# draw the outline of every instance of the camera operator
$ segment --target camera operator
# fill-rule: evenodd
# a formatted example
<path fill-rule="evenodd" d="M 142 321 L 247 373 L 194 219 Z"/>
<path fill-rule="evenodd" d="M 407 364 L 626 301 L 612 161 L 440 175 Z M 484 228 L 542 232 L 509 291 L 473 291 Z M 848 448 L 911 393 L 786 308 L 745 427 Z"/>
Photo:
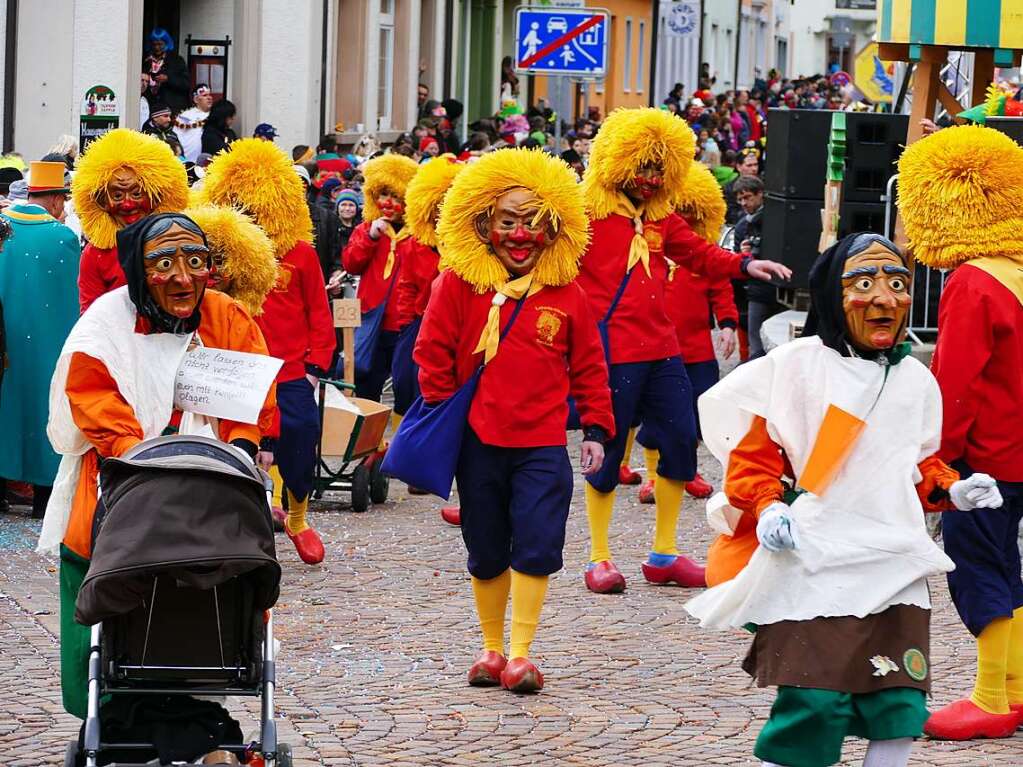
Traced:
<path fill-rule="evenodd" d="M 763 181 L 755 176 L 742 176 L 734 181 L 735 200 L 742 206 L 744 214 L 736 224 L 734 236 L 735 247 L 738 251 L 760 259 L 764 193 Z M 776 301 L 776 287 L 767 282 L 754 279 L 750 279 L 741 284 L 746 300 L 746 325 L 748 337 L 750 359 L 761 357 L 766 353 L 760 337 L 760 328 L 764 321 L 784 308 Z M 737 304 L 741 300 L 737 292 Z"/>

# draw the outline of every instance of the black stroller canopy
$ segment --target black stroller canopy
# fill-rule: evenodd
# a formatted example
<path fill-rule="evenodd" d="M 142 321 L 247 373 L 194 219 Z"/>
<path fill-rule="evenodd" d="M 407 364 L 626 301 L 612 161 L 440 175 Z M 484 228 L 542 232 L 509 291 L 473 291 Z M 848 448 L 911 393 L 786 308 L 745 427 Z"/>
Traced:
<path fill-rule="evenodd" d="M 184 585 L 208 590 L 240 575 L 252 585 L 256 609 L 265 610 L 272 606 L 278 597 L 281 569 L 276 559 L 272 524 L 265 493 L 264 476 L 242 452 L 217 440 L 195 436 L 169 436 L 142 442 L 122 457 L 102 461 L 100 507 L 91 563 L 77 599 L 75 621 L 87 626 L 133 610 L 149 595 L 155 575 L 171 576 Z"/>

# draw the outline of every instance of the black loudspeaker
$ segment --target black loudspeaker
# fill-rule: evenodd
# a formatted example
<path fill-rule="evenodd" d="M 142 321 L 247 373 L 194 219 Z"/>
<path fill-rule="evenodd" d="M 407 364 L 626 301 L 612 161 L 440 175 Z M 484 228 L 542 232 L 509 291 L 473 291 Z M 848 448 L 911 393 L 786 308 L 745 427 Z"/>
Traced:
<path fill-rule="evenodd" d="M 832 112 L 819 110 L 798 110 L 770 109 L 768 114 L 767 159 L 764 179 L 766 192 L 779 196 L 812 199 L 822 199 L 827 166 L 827 146 L 830 134 Z"/>
<path fill-rule="evenodd" d="M 908 128 L 908 115 L 896 115 L 884 113 L 861 113 L 847 114 L 847 142 L 846 165 L 843 187 L 843 200 L 853 202 L 878 203 L 891 176 L 897 172 L 896 165 L 905 144 Z"/>
<path fill-rule="evenodd" d="M 822 200 L 826 179 L 829 142 L 833 112 L 822 110 L 795 110 L 773 109 L 769 111 L 765 190 L 770 194 L 785 197 Z M 879 202 L 888 180 L 895 172 L 895 165 L 905 143 L 908 127 L 908 116 L 882 113 L 852 112 L 846 114 L 846 164 L 843 199 L 856 202 Z"/>
<path fill-rule="evenodd" d="M 817 257 L 821 230 L 821 212 L 823 205 L 822 201 L 788 198 L 768 194 L 765 198 L 762 229 L 761 257 L 781 262 L 793 270 L 793 277 L 788 287 L 805 289 L 810 268 Z M 880 203 L 868 203 L 849 201 L 841 204 L 839 222 L 839 238 L 854 232 L 873 232 L 884 235 L 884 205 Z"/>
<path fill-rule="evenodd" d="M 1011 138 L 1018 144 L 1023 146 L 1023 117 L 988 117 L 985 124 L 986 126 L 1002 132 Z"/>

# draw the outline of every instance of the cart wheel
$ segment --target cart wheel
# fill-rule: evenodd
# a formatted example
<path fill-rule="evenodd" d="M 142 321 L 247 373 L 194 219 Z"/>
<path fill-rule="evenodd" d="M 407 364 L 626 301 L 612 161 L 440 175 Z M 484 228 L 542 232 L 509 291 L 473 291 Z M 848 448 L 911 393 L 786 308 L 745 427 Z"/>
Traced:
<path fill-rule="evenodd" d="M 64 767 L 76 767 L 80 764 L 79 757 L 79 744 L 77 739 L 76 739 L 69 742 L 65 752 Z"/>
<path fill-rule="evenodd" d="M 362 513 L 368 510 L 370 501 L 370 496 L 371 474 L 370 469 L 363 463 L 356 467 L 352 475 L 351 486 L 351 501 L 353 512 Z"/>
<path fill-rule="evenodd" d="M 370 472 L 370 495 L 371 501 L 375 504 L 381 504 L 386 502 L 388 498 L 389 488 L 389 477 L 381 472 L 380 468 L 382 461 L 375 461 Z"/>
<path fill-rule="evenodd" d="M 293 756 L 290 744 L 284 743 L 278 743 L 276 767 L 293 767 Z"/>

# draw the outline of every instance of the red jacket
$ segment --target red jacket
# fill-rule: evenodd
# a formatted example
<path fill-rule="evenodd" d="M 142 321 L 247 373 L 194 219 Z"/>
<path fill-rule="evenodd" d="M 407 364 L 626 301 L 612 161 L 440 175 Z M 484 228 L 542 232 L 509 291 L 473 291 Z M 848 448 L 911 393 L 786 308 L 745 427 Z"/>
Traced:
<path fill-rule="evenodd" d="M 385 235 L 374 241 L 369 235 L 370 221 L 365 221 L 355 228 L 348 243 L 342 254 L 342 265 L 347 272 L 361 276 L 358 288 L 357 295 L 361 302 L 361 311 L 367 312 L 379 306 L 384 300 L 390 287 L 390 293 L 382 323 L 382 331 L 398 331 L 401 327 L 398 310 L 397 284 L 401 271 L 403 248 L 397 246 L 393 270 L 388 279 L 384 280 L 383 274 L 390 248 L 390 238 Z"/>
<path fill-rule="evenodd" d="M 402 269 L 395 289 L 397 293 L 397 307 L 400 326 L 403 327 L 424 314 L 431 294 L 431 285 L 439 273 L 439 255 L 436 250 L 419 242 L 413 236 L 400 242 L 397 249 L 402 252 L 401 259 Z"/>
<path fill-rule="evenodd" d="M 256 320 L 265 338 L 270 355 L 283 359 L 284 363 L 277 377 L 279 383 L 298 379 L 306 374 L 306 364 L 326 371 L 330 366 L 335 345 L 333 317 L 327 301 L 325 286 L 317 254 L 309 243 L 300 241 L 280 260 L 281 274 L 278 284 L 265 300 L 262 314 Z"/>
<path fill-rule="evenodd" d="M 81 256 L 78 283 L 79 287 L 80 309 L 82 313 L 100 296 L 126 284 L 126 278 L 120 265 L 116 247 L 108 249 L 100 249 L 89 243 L 84 248 Z"/>
<path fill-rule="evenodd" d="M 667 274 L 665 257 L 683 267 L 715 279 L 720 277 L 733 278 L 742 277 L 742 256 L 712 245 L 697 235 L 681 217 L 673 213 L 661 221 L 645 223 L 644 231 L 650 250 L 650 278 L 640 263 L 635 266 L 626 289 L 613 314 L 609 328 L 611 364 L 652 361 L 679 355 L 679 348 L 675 328 L 665 311 L 664 291 Z M 631 220 L 621 215 L 612 215 L 605 219 L 592 221 L 592 240 L 581 262 L 581 270 L 577 281 L 587 297 L 595 320 L 603 319 L 625 274 L 630 246 L 635 230 Z"/>
<path fill-rule="evenodd" d="M 987 473 L 1002 481 L 1023 482 L 1023 308 L 1022 299 L 990 274 L 967 263 L 957 268 L 946 283 L 939 307 L 939 330 L 931 368 L 942 390 L 943 406 L 942 444 L 938 456 L 947 463 L 963 458 L 974 471 Z"/>
<path fill-rule="evenodd" d="M 715 318 L 719 327 L 730 327 L 734 329 L 738 326 L 738 313 L 730 280 L 724 277 L 711 280 L 683 268 L 678 268 L 669 271 L 668 281 L 665 290 L 666 311 L 675 328 L 682 358 L 684 363 L 695 363 L 709 361 L 716 358 L 712 340 L 711 329 Z"/>
<path fill-rule="evenodd" d="M 567 395 L 575 396 L 583 427 L 599 426 L 613 437 L 614 425 L 607 371 L 599 335 L 581 288 L 573 283 L 563 287 L 546 287 L 527 299 L 510 331 L 482 375 L 468 421 L 483 443 L 501 447 L 532 447 L 566 445 Z M 475 371 L 484 355 L 472 354 L 486 323 L 494 291 L 481 295 L 455 274 L 445 270 L 435 282 L 415 348 L 414 359 L 420 367 L 419 382 L 424 400 L 434 403 L 449 398 Z M 517 302 L 509 299 L 501 309 L 501 329 L 507 325 Z"/>

